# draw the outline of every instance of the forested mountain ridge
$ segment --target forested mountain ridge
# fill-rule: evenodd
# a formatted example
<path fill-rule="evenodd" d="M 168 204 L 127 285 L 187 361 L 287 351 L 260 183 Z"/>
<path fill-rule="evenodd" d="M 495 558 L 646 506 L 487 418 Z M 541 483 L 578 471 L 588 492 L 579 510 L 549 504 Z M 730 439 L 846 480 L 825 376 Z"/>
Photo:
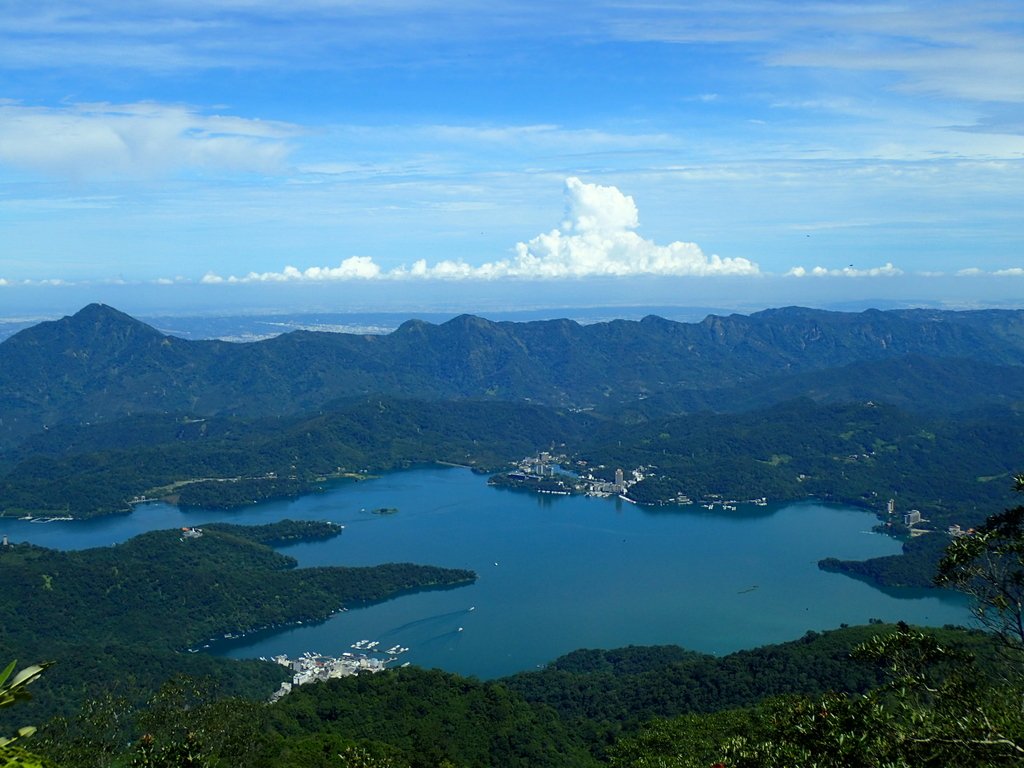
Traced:
<path fill-rule="evenodd" d="M 110 765 L 148 765 L 137 758 L 147 740 L 173 757 L 175 746 L 206 757 L 204 764 L 218 768 L 327 768 L 331 766 L 438 768 L 445 766 L 670 766 L 680 768 L 707 768 L 733 731 L 769 739 L 772 733 L 759 734 L 776 706 L 797 713 L 818 700 L 846 696 L 855 701 L 882 690 L 887 674 L 877 666 L 852 659 L 850 653 L 882 636 L 915 634 L 914 629 L 877 624 L 806 634 L 801 640 L 715 657 L 668 646 L 576 651 L 554 662 L 546 669 L 491 682 L 412 667 L 300 686 L 274 705 L 213 697 L 193 680 L 173 680 L 140 709 L 108 698 L 88 701 L 77 718 L 53 720 L 31 743 L 63 768 L 98 768 Z M 972 655 L 979 660 L 967 669 L 978 686 L 992 686 L 1000 669 L 994 642 L 981 634 L 950 628 L 923 631 L 921 642 L 955 648 L 959 665 Z M 172 767 L 197 763 L 171 758 L 147 764 Z M 881 764 L 838 760 L 828 766 Z M 647 733 L 670 728 L 662 739 L 651 740 Z M 818 722 L 814 735 L 837 725 Z M 693 752 L 710 751 L 707 759 L 694 759 Z M 722 733 L 721 717 L 734 725 Z M 972 765 L 1011 765 L 1013 760 Z M 768 766 L 811 764 L 788 761 Z"/>
<path fill-rule="evenodd" d="M 634 646 L 609 650 L 580 649 L 554 660 L 541 670 L 520 672 L 503 680 L 510 689 L 528 701 L 552 707 L 576 731 L 600 734 L 603 740 L 653 718 L 747 706 L 767 697 L 795 693 L 811 694 L 834 690 L 862 692 L 880 684 L 884 676 L 879 668 L 850 662 L 852 647 L 894 627 L 875 623 L 821 632 L 809 631 L 798 640 L 715 656 L 688 651 L 676 646 Z M 948 629 L 929 629 L 935 636 L 966 644 L 990 666 L 993 649 L 990 638 L 982 633 Z"/>
<path fill-rule="evenodd" d="M 1024 418 L 1020 413 L 995 409 L 952 418 L 917 414 L 884 404 L 864 403 L 821 405 L 807 399 L 798 399 L 740 414 L 705 413 L 653 419 L 625 430 L 608 424 L 584 441 L 578 454 L 589 463 L 610 466 L 644 465 L 650 468 L 645 479 L 630 489 L 632 499 L 653 504 L 684 493 L 695 499 L 716 494 L 739 500 L 763 495 L 775 499 L 812 498 L 859 505 L 880 511 L 889 497 L 898 496 L 901 505 L 920 507 L 941 529 L 956 521 L 971 526 L 983 520 L 989 511 L 1013 500 L 1008 483 L 1024 449 Z"/>
<path fill-rule="evenodd" d="M 1013 399 L 1023 388 L 1016 366 L 1024 365 L 1024 310 L 956 312 L 932 310 L 870 311 L 854 314 L 795 308 L 771 310 L 750 315 L 710 316 L 700 323 L 680 323 L 656 317 L 582 325 L 572 321 L 494 322 L 465 314 L 438 325 L 412 320 L 384 336 L 297 331 L 259 342 L 188 341 L 169 336 L 108 306 L 92 304 L 72 316 L 28 328 L 0 343 L 0 447 L 9 447 L 26 436 L 60 422 L 92 422 L 143 412 L 268 416 L 312 411 L 337 398 L 376 394 L 433 399 L 483 398 L 495 400 L 527 399 L 552 405 L 617 409 L 643 398 L 662 398 L 670 412 L 741 404 L 750 391 L 703 399 L 693 394 L 753 385 L 769 378 L 782 399 L 808 384 L 786 384 L 786 377 L 913 356 L 950 360 L 970 381 L 992 381 L 995 369 L 1009 367 L 1013 375 L 994 378 L 992 399 Z M 818 389 L 849 388 L 847 375 L 839 385 L 819 378 Z M 947 390 L 932 396 L 936 404 L 949 399 Z M 856 396 L 872 392 L 861 385 Z"/>
<path fill-rule="evenodd" d="M 61 425 L 32 437 L 0 460 L 0 513 L 66 514 L 82 518 L 129 509 L 128 502 L 141 496 L 170 497 L 178 504 L 211 508 L 238 506 L 267 498 L 296 496 L 312 490 L 326 479 L 438 462 L 504 467 L 512 457 L 533 453 L 538 447 L 579 440 L 596 422 L 585 414 L 565 414 L 527 403 L 464 401 L 444 403 L 374 397 L 338 404 L 318 414 L 249 420 L 221 417 L 201 419 L 159 414 L 145 414 L 89 426 Z"/>
<path fill-rule="evenodd" d="M 131 499 L 161 497 L 185 506 L 224 508 L 313 491 L 329 478 L 438 462 L 463 464 L 493 470 L 540 449 L 551 449 L 592 466 L 646 467 L 644 480 L 629 489 L 633 500 L 651 504 L 671 503 L 677 496 L 792 499 L 813 498 L 860 505 L 880 512 L 889 497 L 898 496 L 902 507 L 917 506 L 941 529 L 954 522 L 969 528 L 1012 497 L 1007 483 L 1024 448 L 1023 413 L 995 408 L 953 418 L 909 412 L 883 404 L 851 403 L 833 406 L 800 399 L 745 413 L 659 417 L 634 425 L 525 403 L 462 401 L 444 403 L 375 397 L 339 404 L 313 415 L 256 420 L 216 417 L 193 419 L 151 413 L 89 426 L 61 425 L 28 439 L 0 463 L 0 510 L 9 516 L 54 514 L 86 517 L 128 510 Z"/>
<path fill-rule="evenodd" d="M 704 411 L 727 412 L 751 411 L 798 398 L 807 398 L 819 403 L 837 404 L 875 400 L 913 411 L 955 414 L 986 406 L 1012 407 L 1024 401 L 1024 366 L 998 365 L 974 359 L 939 357 L 912 354 L 902 357 L 880 360 L 860 361 L 842 366 L 771 375 L 737 384 L 708 388 L 683 388 L 664 391 L 615 408 L 615 413 L 620 420 L 643 421 L 663 416 Z"/>

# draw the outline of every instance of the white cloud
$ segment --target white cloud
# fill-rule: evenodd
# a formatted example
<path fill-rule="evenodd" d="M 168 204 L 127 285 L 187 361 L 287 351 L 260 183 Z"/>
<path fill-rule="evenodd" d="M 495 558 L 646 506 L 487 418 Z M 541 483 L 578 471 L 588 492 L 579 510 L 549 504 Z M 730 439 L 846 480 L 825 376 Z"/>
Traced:
<path fill-rule="evenodd" d="M 534 30 L 550 36 L 552 8 L 543 13 L 531 3 L 525 9 L 518 0 L 493 0 L 483 9 L 477 0 L 302 0 L 284 4 L 262 0 L 211 0 L 155 0 L 145 3 L 126 3 L 121 0 L 96 0 L 86 4 L 63 0 L 48 0 L 38 3 L 20 3 L 6 10 L 0 37 L 0 67 L 39 68 L 78 67 L 163 73 L 211 68 L 271 70 L 282 68 L 328 68 L 348 71 L 407 62 L 413 45 L 441 41 L 448 47 L 467 41 L 475 42 L 486 36 L 519 39 Z"/>
<path fill-rule="evenodd" d="M 1017 277 L 1024 276 L 1024 267 L 1013 267 L 995 270 L 989 272 L 976 267 L 962 269 L 957 271 L 955 275 L 965 277 L 988 276 L 995 276 L 1002 277 L 1006 276 L 1013 277 Z"/>
<path fill-rule="evenodd" d="M 890 262 L 878 267 L 863 269 L 855 268 L 851 265 L 841 269 L 830 269 L 819 266 L 814 267 L 809 270 L 802 266 L 795 266 L 784 274 L 791 277 L 886 277 L 903 275 L 903 271 L 895 266 Z"/>
<path fill-rule="evenodd" d="M 286 267 L 283 272 L 279 273 L 268 272 L 260 273 L 251 272 L 242 278 L 231 277 L 228 282 L 271 282 L 304 281 L 316 282 L 334 280 L 365 279 L 380 277 L 381 269 L 370 257 L 362 256 L 355 256 L 344 260 L 336 267 L 312 267 L 302 270 L 292 266 Z"/>
<path fill-rule="evenodd" d="M 303 270 L 290 265 L 280 272 L 251 272 L 243 276 L 223 277 L 211 272 L 202 277 L 202 283 L 307 282 L 361 279 L 386 279 L 489 280 L 505 278 L 534 279 L 582 278 L 600 276 L 623 277 L 645 275 L 677 276 L 754 275 L 759 273 L 758 265 L 744 258 L 723 258 L 717 255 L 706 256 L 697 244 L 677 241 L 661 246 L 633 232 L 639 225 L 639 214 L 633 198 L 623 194 L 617 187 L 585 183 L 573 176 L 565 180 L 566 218 L 560 227 L 515 245 L 515 257 L 474 266 L 462 261 L 442 260 L 430 265 L 424 259 L 385 272 L 370 256 L 352 256 L 335 267 L 310 267 Z"/>
<path fill-rule="evenodd" d="M 298 132 L 293 126 L 273 122 L 217 115 L 205 115 L 184 106 L 144 103 L 117 105 L 103 103 L 51 108 L 0 104 L 0 164 L 75 179 L 110 178 L 143 178 L 170 172 L 205 170 L 221 170 L 266 172 L 280 168 L 290 148 L 285 140 Z"/>
<path fill-rule="evenodd" d="M 0 287 L 9 286 L 22 286 L 26 287 L 35 286 L 73 286 L 78 283 L 57 278 L 10 280 L 4 278 L 0 278 Z"/>
<path fill-rule="evenodd" d="M 722 258 L 716 255 L 706 256 L 696 243 L 676 241 L 664 246 L 642 238 L 633 231 L 639 226 L 639 215 L 633 198 L 622 193 L 616 187 L 587 184 L 573 177 L 566 180 L 567 218 L 562 227 L 517 245 L 515 259 L 509 263 L 498 263 L 494 267 L 506 266 L 509 275 L 524 277 L 580 277 L 596 275 L 692 275 L 757 274 L 758 266 L 745 258 Z"/>
<path fill-rule="evenodd" d="M 773 0 L 724 0 L 711 4 L 682 3 L 673 9 L 663 2 L 623 15 L 613 27 L 623 39 L 683 43 L 740 44 L 769 66 L 883 73 L 888 83 L 902 91 L 980 101 L 988 100 L 1018 102 L 1024 100 L 1024 81 L 1019 75 L 1024 59 L 1020 43 L 1020 12 L 1017 4 L 998 0 L 977 0 L 968 7 L 960 0 L 905 0 L 899 3 L 780 3 Z"/>

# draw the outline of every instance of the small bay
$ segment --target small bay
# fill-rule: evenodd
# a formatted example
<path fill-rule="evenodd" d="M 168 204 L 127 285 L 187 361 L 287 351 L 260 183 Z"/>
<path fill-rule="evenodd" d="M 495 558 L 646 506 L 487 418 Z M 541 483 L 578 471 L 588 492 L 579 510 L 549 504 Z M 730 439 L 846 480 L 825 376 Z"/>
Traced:
<path fill-rule="evenodd" d="M 817 560 L 830 556 L 853 560 L 899 552 L 899 541 L 871 532 L 874 516 L 862 510 L 808 502 L 761 507 L 741 505 L 736 512 L 709 511 L 697 506 L 651 510 L 615 499 L 539 496 L 487 486 L 486 478 L 464 469 L 428 468 L 398 472 L 360 482 L 339 483 L 318 494 L 226 512 L 197 510 L 184 512 L 163 503 L 142 504 L 130 515 L 71 522 L 0 521 L 0 532 L 12 539 L 65 550 L 111 545 L 148 530 L 220 521 L 255 524 L 291 519 L 331 520 L 347 527 L 340 537 L 282 548 L 303 566 L 412 562 L 476 570 L 480 578 L 471 586 L 405 595 L 389 601 L 342 612 L 321 623 L 262 632 L 213 644 L 212 652 L 240 658 L 315 651 L 336 656 L 360 639 L 379 640 L 382 648 L 398 645 L 410 648 L 401 660 L 487 678 L 537 667 L 575 648 L 673 643 L 694 650 L 717 654 L 797 638 L 805 632 L 876 619 L 934 625 L 970 622 L 966 603 L 956 595 L 932 592 L 887 594 L 855 579 L 818 570 Z"/>

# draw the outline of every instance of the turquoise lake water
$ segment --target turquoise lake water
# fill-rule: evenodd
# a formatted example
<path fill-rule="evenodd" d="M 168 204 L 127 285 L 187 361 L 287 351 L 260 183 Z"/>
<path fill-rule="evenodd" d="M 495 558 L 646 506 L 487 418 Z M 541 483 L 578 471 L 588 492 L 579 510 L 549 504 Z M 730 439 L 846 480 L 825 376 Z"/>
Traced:
<path fill-rule="evenodd" d="M 239 658 L 311 651 L 337 655 L 361 638 L 410 647 L 402 661 L 487 678 L 538 667 L 573 649 L 669 643 L 717 654 L 801 637 L 805 632 L 867 622 L 869 618 L 933 625 L 970 622 L 966 603 L 955 594 L 910 592 L 887 594 L 855 579 L 818 570 L 817 560 L 829 556 L 860 559 L 899 552 L 900 542 L 871 532 L 875 517 L 861 510 L 813 503 L 741 507 L 735 512 L 712 512 L 694 506 L 654 511 L 615 499 L 539 496 L 486 486 L 486 478 L 462 469 L 431 468 L 406 471 L 356 483 L 346 483 L 294 501 L 268 503 L 233 512 L 181 511 L 160 502 L 139 506 L 133 514 L 90 521 L 39 523 L 3 519 L 0 530 L 12 539 L 63 549 L 107 546 L 147 530 L 222 521 L 252 524 L 288 518 L 330 520 L 347 526 L 337 539 L 282 548 L 302 565 L 371 565 L 405 561 L 474 569 L 480 578 L 471 586 L 405 595 L 383 603 L 340 613 L 319 624 L 293 627 L 214 644 L 210 651 Z M 374 515 L 370 509 L 397 507 L 396 515 Z"/>

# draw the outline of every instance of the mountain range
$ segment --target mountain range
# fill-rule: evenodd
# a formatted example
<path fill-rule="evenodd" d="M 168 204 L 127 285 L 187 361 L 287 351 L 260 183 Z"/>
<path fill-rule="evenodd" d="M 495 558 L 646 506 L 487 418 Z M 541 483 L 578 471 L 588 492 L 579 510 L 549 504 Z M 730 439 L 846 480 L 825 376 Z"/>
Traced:
<path fill-rule="evenodd" d="M 465 314 L 438 325 L 411 319 L 386 336 L 298 331 L 247 344 L 171 337 L 111 307 L 93 303 L 71 316 L 27 328 L 0 343 L 0 449 L 10 449 L 26 437 L 58 424 L 100 422 L 140 413 L 267 417 L 315 412 L 338 400 L 376 395 L 433 400 L 528 401 L 553 407 L 591 410 L 627 422 L 704 410 L 727 412 L 755 409 L 801 396 L 821 402 L 881 400 L 913 409 L 951 412 L 989 405 L 1009 406 L 1024 399 L 1024 310 L 951 311 L 903 310 L 843 313 L 792 307 L 746 315 L 710 316 L 698 323 L 680 323 L 653 316 L 584 325 L 568 320 L 496 322 Z"/>

